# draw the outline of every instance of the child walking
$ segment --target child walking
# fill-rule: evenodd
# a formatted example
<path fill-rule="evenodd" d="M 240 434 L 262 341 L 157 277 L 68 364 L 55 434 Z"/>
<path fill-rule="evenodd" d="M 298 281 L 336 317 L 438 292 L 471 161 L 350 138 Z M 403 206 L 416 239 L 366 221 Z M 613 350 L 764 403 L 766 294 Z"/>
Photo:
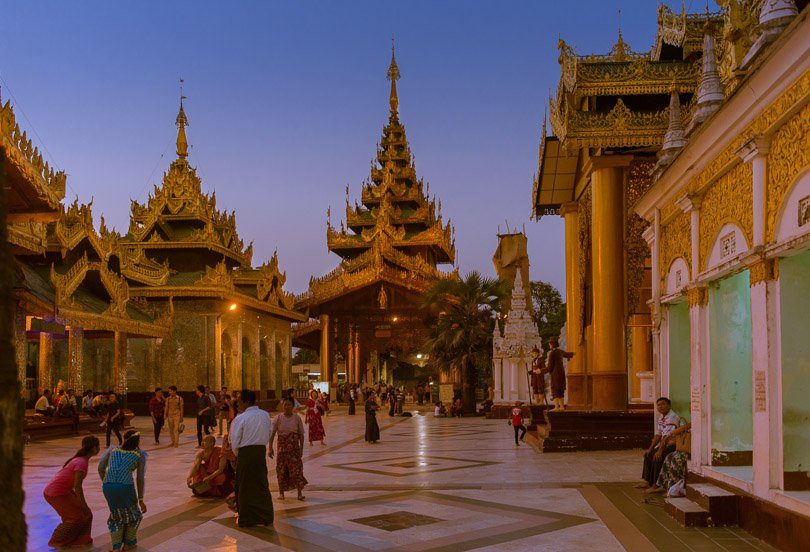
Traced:
<path fill-rule="evenodd" d="M 525 435 L 527 430 L 524 424 L 523 413 L 521 407 L 523 403 L 522 401 L 516 401 L 514 406 L 511 411 L 510 424 L 514 428 L 515 445 L 519 446 L 521 441 L 525 441 Z"/>

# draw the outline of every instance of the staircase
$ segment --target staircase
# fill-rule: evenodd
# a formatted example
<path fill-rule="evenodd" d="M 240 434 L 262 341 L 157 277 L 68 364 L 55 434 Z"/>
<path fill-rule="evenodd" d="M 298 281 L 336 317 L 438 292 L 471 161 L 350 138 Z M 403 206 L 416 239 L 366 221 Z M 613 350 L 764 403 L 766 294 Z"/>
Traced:
<path fill-rule="evenodd" d="M 692 483 L 686 485 L 686 497 L 665 498 L 665 511 L 683 526 L 688 527 L 729 526 L 738 524 L 738 505 L 737 496 L 733 493 L 708 483 Z"/>

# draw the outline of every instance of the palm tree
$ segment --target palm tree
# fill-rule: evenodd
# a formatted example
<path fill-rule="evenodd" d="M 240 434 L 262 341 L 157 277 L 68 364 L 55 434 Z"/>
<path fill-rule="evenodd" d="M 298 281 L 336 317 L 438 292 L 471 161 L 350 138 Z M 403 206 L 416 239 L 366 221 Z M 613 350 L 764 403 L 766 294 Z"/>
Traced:
<path fill-rule="evenodd" d="M 467 411 L 475 411 L 475 384 L 480 369 L 491 367 L 492 337 L 496 313 L 500 308 L 500 302 L 508 295 L 508 286 L 500 280 L 482 277 L 478 272 L 472 271 L 463 278 L 438 280 L 422 297 L 422 305 L 430 313 L 429 330 L 423 347 L 429 353 L 431 364 L 441 372 L 447 375 L 454 367 L 460 371 L 462 387 L 462 400 Z"/>

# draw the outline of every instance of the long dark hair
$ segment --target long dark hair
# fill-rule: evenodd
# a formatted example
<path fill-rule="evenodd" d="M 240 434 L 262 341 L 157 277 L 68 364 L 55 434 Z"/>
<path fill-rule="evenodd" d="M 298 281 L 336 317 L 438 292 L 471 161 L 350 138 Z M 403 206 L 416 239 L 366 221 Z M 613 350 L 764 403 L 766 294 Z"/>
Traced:
<path fill-rule="evenodd" d="M 100 445 L 98 437 L 91 435 L 83 437 L 81 447 L 70 459 L 68 459 L 63 465 L 64 468 L 69 462 L 78 457 L 87 457 L 91 451 L 95 448 L 97 449 Z"/>
<path fill-rule="evenodd" d="M 124 440 L 120 448 L 124 450 L 130 451 L 138 449 L 139 446 L 140 434 L 137 430 L 128 430 L 124 435 Z"/>

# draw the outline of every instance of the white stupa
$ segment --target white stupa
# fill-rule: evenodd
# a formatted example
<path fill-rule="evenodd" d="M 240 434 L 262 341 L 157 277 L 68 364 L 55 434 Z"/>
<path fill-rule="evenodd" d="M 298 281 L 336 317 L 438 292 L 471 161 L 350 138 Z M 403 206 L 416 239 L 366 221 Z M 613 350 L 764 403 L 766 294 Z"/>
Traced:
<path fill-rule="evenodd" d="M 531 363 L 531 352 L 534 347 L 541 348 L 541 341 L 537 326 L 528 309 L 520 270 L 517 270 L 511 297 L 510 309 L 506 317 L 503 335 L 501 335 L 497 322 L 493 334 L 493 366 L 495 403 L 506 403 L 520 400 L 528 403 L 530 399 L 529 370 Z"/>

